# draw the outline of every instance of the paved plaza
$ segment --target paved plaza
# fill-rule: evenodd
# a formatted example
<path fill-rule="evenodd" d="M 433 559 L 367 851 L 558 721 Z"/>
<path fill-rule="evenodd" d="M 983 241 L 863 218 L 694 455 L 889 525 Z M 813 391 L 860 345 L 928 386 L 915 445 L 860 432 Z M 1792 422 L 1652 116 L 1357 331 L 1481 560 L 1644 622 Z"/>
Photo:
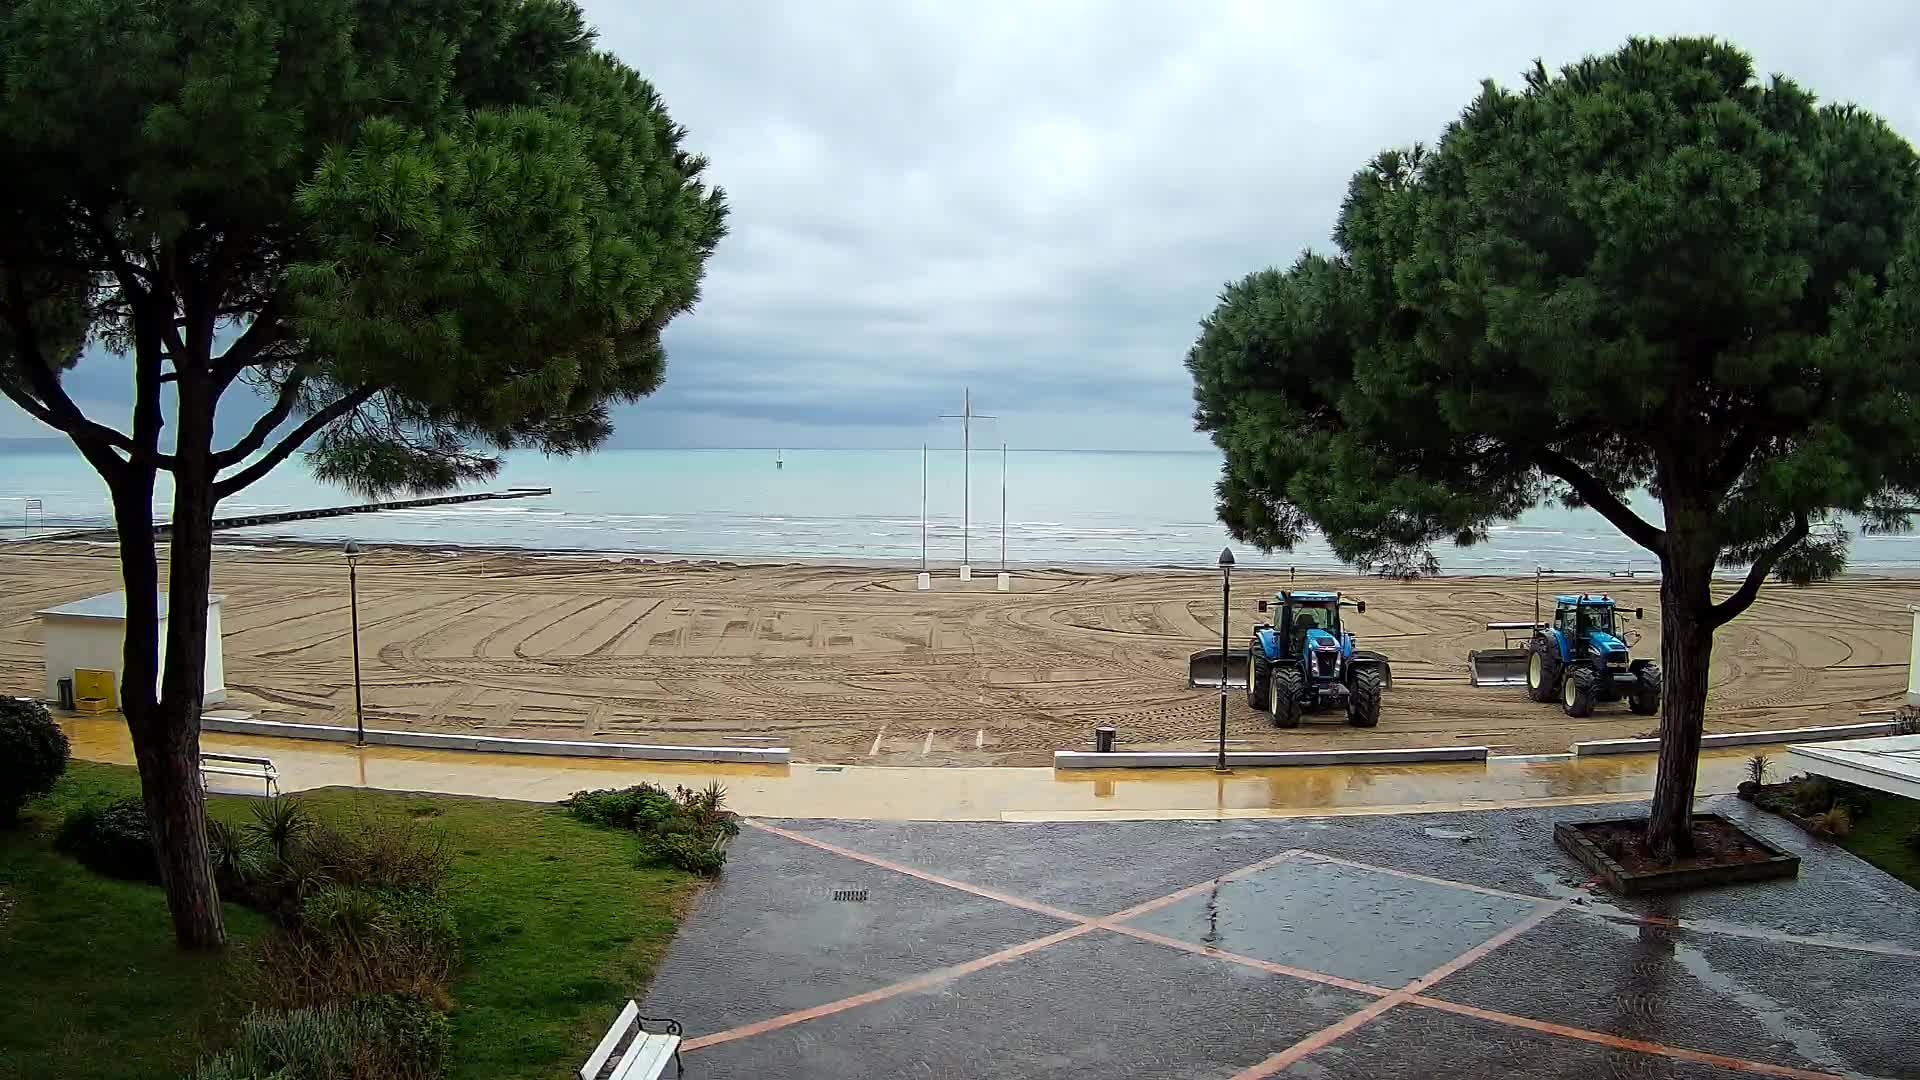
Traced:
<path fill-rule="evenodd" d="M 1633 900 L 1608 898 L 1550 840 L 1555 820 L 1625 816 L 1633 806 L 1208 822 L 1048 823 L 756 821 L 736 840 L 725 875 L 700 899 L 648 991 L 644 1012 L 679 1019 L 686 1028 L 688 1077 L 1317 1077 L 1920 1077 L 1920 894 L 1865 863 L 1729 798 L 1707 805 L 1803 856 L 1800 879 Z"/>

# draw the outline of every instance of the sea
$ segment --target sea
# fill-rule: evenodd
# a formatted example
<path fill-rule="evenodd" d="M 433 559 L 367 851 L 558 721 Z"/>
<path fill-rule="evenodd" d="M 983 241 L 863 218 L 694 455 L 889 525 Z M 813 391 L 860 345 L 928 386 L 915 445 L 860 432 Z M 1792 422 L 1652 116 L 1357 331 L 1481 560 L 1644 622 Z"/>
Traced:
<path fill-rule="evenodd" d="M 550 487 L 546 496 L 346 516 L 222 531 L 218 541 L 230 546 L 266 541 L 419 545 L 432 548 L 503 548 L 657 558 L 698 557 L 901 565 L 998 567 L 1211 568 L 1227 546 L 1241 565 L 1323 571 L 1347 569 L 1320 539 L 1311 537 L 1291 551 L 1264 552 L 1234 540 L 1216 519 L 1213 490 L 1222 463 L 1214 452 L 1172 452 L 932 449 L 608 449 L 568 459 L 513 452 L 496 478 L 469 490 Z M 1531 573 L 1539 566 L 1562 572 L 1653 572 L 1656 562 L 1591 510 L 1543 506 L 1493 530 L 1486 543 L 1436 548 L 1443 574 Z M 48 450 L 0 450 L 0 539 L 39 536 L 110 522 L 107 489 L 79 456 L 51 442 Z M 360 504 L 366 499 L 316 479 L 296 457 L 220 507 L 222 517 Z M 1855 537 L 1851 569 L 1870 573 L 1909 572 L 1920 565 L 1920 536 Z M 1643 493 L 1634 500 L 1637 510 L 1658 520 L 1658 503 Z M 171 497 L 163 483 L 155 498 L 163 515 Z"/>

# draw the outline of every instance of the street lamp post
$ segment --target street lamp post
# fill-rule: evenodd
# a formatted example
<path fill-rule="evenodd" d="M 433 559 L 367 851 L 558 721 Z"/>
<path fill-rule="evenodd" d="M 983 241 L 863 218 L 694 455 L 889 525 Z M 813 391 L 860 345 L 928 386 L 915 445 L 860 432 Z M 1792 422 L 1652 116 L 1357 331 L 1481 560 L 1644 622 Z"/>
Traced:
<path fill-rule="evenodd" d="M 356 746 L 365 746 L 365 735 L 362 699 L 360 652 L 358 637 L 357 598 L 357 560 L 362 551 L 356 541 L 347 541 L 344 551 L 349 566 L 350 610 L 353 660 L 356 727 Z"/>
<path fill-rule="evenodd" d="M 1226 673 L 1228 668 L 1230 624 L 1230 584 L 1232 568 L 1235 560 L 1230 548 L 1223 548 L 1218 559 L 1222 580 L 1223 599 L 1221 641 L 1221 667 L 1217 758 L 1215 767 L 1216 773 L 1228 772 L 1226 742 L 1228 702 L 1228 691 Z"/>

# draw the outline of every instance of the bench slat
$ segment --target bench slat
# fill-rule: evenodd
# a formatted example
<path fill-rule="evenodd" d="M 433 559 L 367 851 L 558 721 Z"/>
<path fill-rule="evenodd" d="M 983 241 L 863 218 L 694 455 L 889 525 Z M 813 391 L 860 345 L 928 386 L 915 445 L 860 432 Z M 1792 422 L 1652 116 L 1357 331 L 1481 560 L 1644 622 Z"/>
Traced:
<path fill-rule="evenodd" d="M 648 1033 L 635 1038 L 613 1080 L 657 1080 L 665 1071 L 666 1066 L 682 1039 L 678 1036 Z"/>
<path fill-rule="evenodd" d="M 599 1073 L 613 1053 L 628 1030 L 638 1021 L 639 1011 L 637 1002 L 629 1000 L 579 1073 L 579 1080 L 596 1080 Z"/>
<path fill-rule="evenodd" d="M 235 755 L 211 752 L 203 752 L 200 756 L 203 761 L 217 761 L 252 764 L 261 766 L 269 769 L 273 767 L 271 759 L 255 756 Z"/>

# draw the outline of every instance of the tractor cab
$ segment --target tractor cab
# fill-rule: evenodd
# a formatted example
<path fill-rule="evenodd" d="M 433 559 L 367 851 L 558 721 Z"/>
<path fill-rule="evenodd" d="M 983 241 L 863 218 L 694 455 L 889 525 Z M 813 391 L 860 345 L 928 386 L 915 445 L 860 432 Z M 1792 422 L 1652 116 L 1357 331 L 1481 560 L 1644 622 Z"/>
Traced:
<path fill-rule="evenodd" d="M 1297 657 L 1313 652 L 1330 651 L 1337 654 L 1351 653 L 1352 641 L 1342 633 L 1340 620 L 1341 598 L 1337 592 L 1279 592 L 1270 605 L 1264 600 L 1259 609 L 1276 614 L 1271 630 L 1274 637 L 1274 656 Z M 1357 610 L 1364 611 L 1364 602 L 1354 602 Z"/>
<path fill-rule="evenodd" d="M 1604 595 L 1579 594 L 1555 596 L 1556 605 L 1552 627 L 1559 631 L 1566 643 L 1566 658 L 1583 657 L 1598 657 L 1610 666 L 1626 666 L 1629 651 L 1625 642 L 1617 634 L 1615 601 Z"/>

